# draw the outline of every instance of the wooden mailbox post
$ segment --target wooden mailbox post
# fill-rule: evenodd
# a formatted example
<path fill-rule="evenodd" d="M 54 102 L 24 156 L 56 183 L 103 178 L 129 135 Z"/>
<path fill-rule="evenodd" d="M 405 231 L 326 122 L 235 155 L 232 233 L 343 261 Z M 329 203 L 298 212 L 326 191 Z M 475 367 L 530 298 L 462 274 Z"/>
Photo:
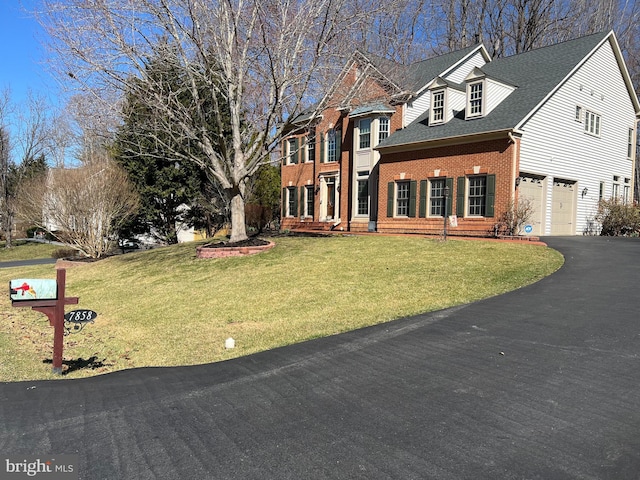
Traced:
<path fill-rule="evenodd" d="M 55 298 L 46 298 L 38 299 L 36 294 L 32 294 L 34 298 L 18 299 L 16 291 L 12 284 L 10 287 L 10 293 L 13 307 L 30 307 L 34 310 L 44 314 L 49 318 L 50 325 L 54 327 L 53 366 L 53 373 L 58 374 L 62 374 L 63 348 L 65 313 L 64 309 L 65 305 L 73 305 L 78 304 L 79 297 L 65 297 L 66 273 L 66 269 L 58 269 L 56 279 L 56 291 Z M 30 286 L 24 281 L 25 289 Z M 21 296 L 25 296 L 24 289 Z M 17 288 L 23 288 L 18 285 Z"/>

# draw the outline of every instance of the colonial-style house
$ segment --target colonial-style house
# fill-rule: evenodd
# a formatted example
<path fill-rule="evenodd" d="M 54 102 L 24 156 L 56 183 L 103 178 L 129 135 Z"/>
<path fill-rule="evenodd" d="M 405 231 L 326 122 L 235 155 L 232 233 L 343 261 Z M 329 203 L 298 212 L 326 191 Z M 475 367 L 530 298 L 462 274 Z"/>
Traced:
<path fill-rule="evenodd" d="M 503 213 L 522 199 L 527 199 L 532 209 L 527 232 L 536 235 L 568 235 L 598 232 L 594 218 L 600 198 L 632 199 L 636 128 L 640 107 L 614 33 L 593 35 L 493 61 L 481 45 L 404 67 L 356 52 L 318 108 L 296 119 L 301 128 L 285 139 L 282 172 L 283 202 L 282 229 L 306 228 L 407 233 L 441 233 L 444 218 L 450 218 L 450 234 L 485 235 L 493 231 Z"/>

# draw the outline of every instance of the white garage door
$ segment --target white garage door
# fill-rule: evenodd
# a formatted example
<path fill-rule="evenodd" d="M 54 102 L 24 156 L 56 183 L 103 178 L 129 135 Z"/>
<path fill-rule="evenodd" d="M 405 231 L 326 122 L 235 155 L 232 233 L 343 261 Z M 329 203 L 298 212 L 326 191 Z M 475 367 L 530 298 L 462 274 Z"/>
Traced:
<path fill-rule="evenodd" d="M 533 228 L 531 235 L 543 235 L 544 218 L 543 195 L 544 177 L 524 173 L 520 173 L 521 181 L 519 187 L 519 199 L 523 199 L 529 202 L 532 209 L 532 212 L 528 222 Z"/>
<path fill-rule="evenodd" d="M 553 185 L 552 198 L 551 235 L 573 235 L 575 232 L 575 214 L 576 192 L 576 181 L 573 181 L 555 178 Z"/>

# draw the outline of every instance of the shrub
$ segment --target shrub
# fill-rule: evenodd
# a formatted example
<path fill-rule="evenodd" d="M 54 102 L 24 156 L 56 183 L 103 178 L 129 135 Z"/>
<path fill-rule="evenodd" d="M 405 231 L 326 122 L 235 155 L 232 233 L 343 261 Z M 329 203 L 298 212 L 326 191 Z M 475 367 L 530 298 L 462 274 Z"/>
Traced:
<path fill-rule="evenodd" d="M 64 258 L 70 258 L 77 257 L 79 253 L 78 250 L 71 248 L 66 248 L 62 247 L 64 248 L 59 248 L 53 251 L 51 255 L 52 257 L 57 259 Z"/>
<path fill-rule="evenodd" d="M 606 236 L 637 236 L 640 232 L 640 208 L 635 204 L 626 204 L 617 199 L 601 200 L 598 207 L 598 211 L 595 218 L 601 225 L 601 235 Z"/>
<path fill-rule="evenodd" d="M 534 209 L 532 202 L 527 198 L 519 197 L 516 205 L 512 200 L 509 202 L 505 211 L 498 219 L 498 223 L 494 224 L 494 235 L 497 236 L 504 235 L 508 236 L 521 235 L 523 226 L 528 223 L 533 213 Z"/>

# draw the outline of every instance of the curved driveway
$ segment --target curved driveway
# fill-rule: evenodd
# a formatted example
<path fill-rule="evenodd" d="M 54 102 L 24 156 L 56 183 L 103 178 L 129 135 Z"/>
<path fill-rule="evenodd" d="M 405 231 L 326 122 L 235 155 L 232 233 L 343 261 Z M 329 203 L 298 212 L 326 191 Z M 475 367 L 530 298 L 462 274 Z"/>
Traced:
<path fill-rule="evenodd" d="M 83 380 L 0 384 L 0 452 L 7 454 L 79 454 L 82 479 L 545 479 L 640 479 L 640 297 L 639 293 L 640 239 L 569 237 L 545 239 L 566 256 L 565 266 L 557 273 L 529 287 L 480 302 L 217 364 L 189 367 L 129 370 Z"/>

